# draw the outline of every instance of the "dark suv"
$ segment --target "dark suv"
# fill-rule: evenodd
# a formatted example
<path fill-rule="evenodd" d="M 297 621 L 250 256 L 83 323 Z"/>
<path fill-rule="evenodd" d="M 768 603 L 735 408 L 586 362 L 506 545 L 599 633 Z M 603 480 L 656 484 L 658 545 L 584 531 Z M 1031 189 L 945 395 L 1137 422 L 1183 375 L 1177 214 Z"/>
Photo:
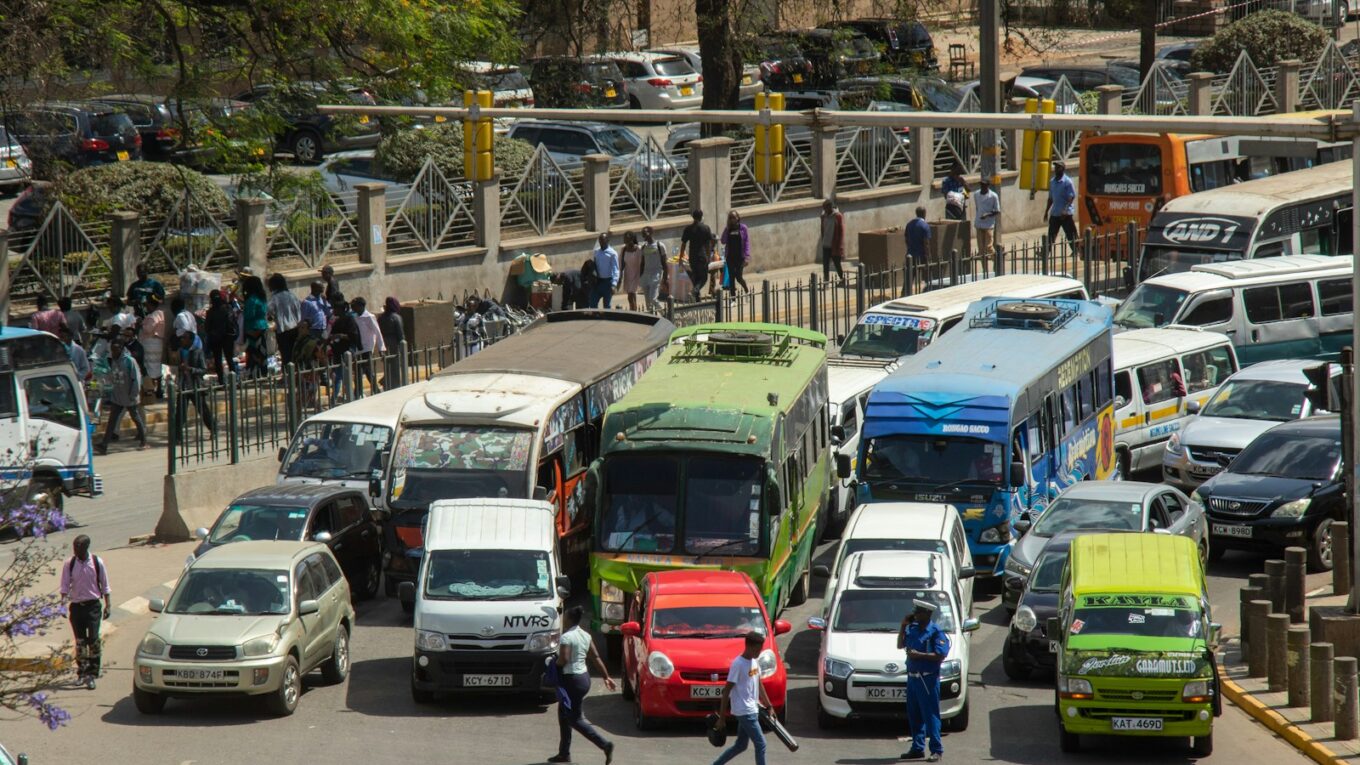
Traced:
<path fill-rule="evenodd" d="M 855 20 L 836 22 L 831 27 L 851 29 L 863 34 L 879 47 L 885 60 L 896 66 L 929 71 L 938 70 L 939 65 L 933 39 L 925 25 L 918 21 L 906 21 L 888 18 L 866 18 Z"/>
<path fill-rule="evenodd" d="M 55 162 L 81 167 L 142 159 L 142 139 L 129 115 L 111 106 L 92 102 L 49 102 L 29 106 L 8 115 L 7 129 L 18 140 L 35 164 L 35 176 L 49 176 Z"/>
<path fill-rule="evenodd" d="M 358 86 L 312 82 L 298 82 L 285 85 L 262 84 L 236 95 L 235 100 L 249 103 L 256 107 L 277 113 L 286 124 L 275 138 L 275 151 L 291 154 L 298 164 L 317 164 L 329 153 L 340 151 L 375 147 L 382 137 L 378 118 L 368 115 L 331 115 L 316 111 L 317 103 L 349 101 L 355 104 L 373 106 L 377 103 L 372 93 Z"/>
<path fill-rule="evenodd" d="M 811 65 L 812 73 L 811 86 L 815 88 L 833 88 L 837 80 L 849 77 L 871 75 L 877 70 L 880 59 L 879 51 L 867 37 L 853 30 L 811 29 L 776 33 L 797 45 Z"/>
<path fill-rule="evenodd" d="M 767 37 L 758 41 L 757 45 L 759 52 L 757 59 L 761 79 L 768 90 L 776 91 L 803 91 L 810 88 L 813 76 L 812 65 L 804 53 L 794 41 L 781 37 Z"/>
<path fill-rule="evenodd" d="M 169 161 L 181 135 L 175 113 L 165 97 L 145 94 L 116 94 L 98 97 L 97 102 L 127 114 L 132 121 L 141 137 L 144 159 L 156 161 Z"/>
<path fill-rule="evenodd" d="M 536 104 L 539 108 L 628 108 L 629 99 L 624 77 L 618 66 L 613 61 L 589 57 L 543 57 L 529 63 L 528 80 L 532 88 Z"/>

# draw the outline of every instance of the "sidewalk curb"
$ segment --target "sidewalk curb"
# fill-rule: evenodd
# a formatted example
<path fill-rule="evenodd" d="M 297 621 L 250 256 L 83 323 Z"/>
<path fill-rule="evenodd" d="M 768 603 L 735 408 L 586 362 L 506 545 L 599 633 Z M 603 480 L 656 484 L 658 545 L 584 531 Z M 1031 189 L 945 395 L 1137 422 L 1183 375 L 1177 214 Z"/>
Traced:
<path fill-rule="evenodd" d="M 1314 739 L 1307 733 L 1267 706 L 1234 682 L 1223 675 L 1220 666 L 1220 685 L 1226 698 L 1268 729 L 1281 737 L 1297 750 L 1321 765 L 1336 765 L 1342 761 L 1338 755 Z"/>

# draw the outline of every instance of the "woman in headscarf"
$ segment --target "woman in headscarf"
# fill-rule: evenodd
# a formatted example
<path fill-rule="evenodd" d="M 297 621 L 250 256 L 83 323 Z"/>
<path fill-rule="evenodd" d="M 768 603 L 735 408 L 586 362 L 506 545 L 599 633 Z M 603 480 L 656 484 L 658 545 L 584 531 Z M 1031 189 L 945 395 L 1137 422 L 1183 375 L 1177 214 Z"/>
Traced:
<path fill-rule="evenodd" d="M 268 369 L 267 363 L 268 353 L 267 347 L 268 317 L 268 298 L 263 281 L 257 276 L 244 276 L 242 280 L 242 290 L 244 294 L 243 327 L 246 349 L 247 373 L 253 376 L 264 376 Z"/>
<path fill-rule="evenodd" d="M 403 322 L 400 312 L 401 307 L 397 297 L 389 296 L 385 299 L 382 312 L 378 317 L 378 324 L 386 349 L 383 383 L 384 391 L 400 386 L 400 370 L 405 361 L 400 352 L 401 344 L 405 339 Z"/>

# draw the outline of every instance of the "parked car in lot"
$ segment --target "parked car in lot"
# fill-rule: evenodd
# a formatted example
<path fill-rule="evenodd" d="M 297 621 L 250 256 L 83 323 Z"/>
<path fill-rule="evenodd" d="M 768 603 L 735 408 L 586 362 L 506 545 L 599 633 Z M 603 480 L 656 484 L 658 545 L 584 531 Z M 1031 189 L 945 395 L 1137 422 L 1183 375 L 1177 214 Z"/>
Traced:
<path fill-rule="evenodd" d="M 764 688 L 780 720 L 784 717 L 787 680 L 786 669 L 775 637 L 791 630 L 789 622 L 770 619 L 758 589 L 747 574 L 735 571 L 673 570 L 648 573 L 643 579 L 623 625 L 623 697 L 633 702 L 634 722 L 643 731 L 662 718 L 700 718 L 718 710 L 731 659 L 743 652 L 745 635 L 753 631 L 764 633 L 767 643 L 757 659 Z"/>
<path fill-rule="evenodd" d="M 1339 416 L 1325 415 L 1277 425 L 1258 436 L 1219 473 L 1197 489 L 1194 496 L 1206 506 L 1215 558 L 1227 549 L 1273 552 L 1288 546 L 1302 546 L 1308 549 L 1308 567 L 1312 572 L 1331 570 L 1333 561 L 1331 524 L 1348 516 L 1341 462 L 1341 429 Z"/>
<path fill-rule="evenodd" d="M 212 131 L 231 133 L 229 124 L 234 117 L 250 105 L 245 102 L 222 98 L 185 100 L 181 116 L 179 104 L 168 97 L 148 94 L 114 94 L 97 97 L 96 101 L 125 112 L 132 120 L 142 138 L 143 155 L 146 160 L 180 162 L 191 165 L 211 164 L 214 159 L 205 139 Z M 262 157 L 266 147 L 256 147 L 253 153 Z M 186 126 L 191 129 L 189 135 L 184 134 Z"/>
<path fill-rule="evenodd" d="M 1055 81 L 1043 78 L 1024 76 L 1017 76 L 1002 83 L 1002 104 L 1003 110 L 1015 110 L 1012 99 L 1023 99 L 1034 98 L 1045 99 L 1053 97 L 1057 85 Z M 980 86 L 979 80 L 971 80 L 959 86 L 959 92 L 966 97 L 969 93 L 978 92 L 979 99 L 982 95 L 978 90 Z M 1066 113 L 1075 113 L 1076 105 L 1063 110 Z"/>
<path fill-rule="evenodd" d="M 1131 92 L 1135 91 L 1142 85 L 1138 70 L 1112 64 L 1107 66 L 1053 65 L 1043 65 L 1027 67 L 1021 71 L 1021 76 L 1025 76 L 1052 80 L 1056 82 L 1065 76 L 1073 88 L 1079 92 L 1091 91 L 1100 86 L 1110 84 L 1119 85 Z"/>
<path fill-rule="evenodd" d="M 703 95 L 703 78 L 685 58 L 668 54 L 644 52 L 611 52 L 600 55 L 612 61 L 618 66 L 626 81 L 630 107 L 636 109 L 696 109 L 701 106 Z"/>
<path fill-rule="evenodd" d="M 739 96 L 744 97 L 751 96 L 762 91 L 763 87 L 759 65 L 747 63 L 743 64 L 739 88 Z M 697 73 L 702 75 L 704 71 L 702 59 L 697 47 L 675 46 L 655 49 L 648 52 L 666 54 L 680 57 L 688 61 Z"/>
<path fill-rule="evenodd" d="M 940 716 L 947 731 L 965 731 L 969 722 L 968 686 L 970 650 L 967 635 L 979 627 L 978 620 L 965 616 L 961 606 L 962 594 L 952 565 L 943 554 L 917 551 L 871 551 L 856 553 L 847 558 L 834 592 L 828 594 L 827 616 L 808 618 L 808 627 L 823 632 L 818 660 L 818 727 L 837 728 L 848 720 L 883 717 L 899 718 L 905 715 L 908 674 L 902 650 L 897 647 L 897 638 L 903 616 L 912 612 L 914 600 L 929 600 L 938 606 L 931 619 L 950 639 L 950 649 L 940 671 Z"/>
<path fill-rule="evenodd" d="M 1185 490 L 1192 490 L 1222 470 L 1255 438 L 1278 423 L 1299 419 L 1317 414 L 1305 397 L 1309 384 L 1302 370 L 1317 365 L 1317 361 L 1284 359 L 1263 362 L 1244 368 L 1225 380 L 1217 392 L 1202 408 L 1190 407 L 1192 416 L 1168 442 L 1163 459 L 1163 481 Z M 1332 383 L 1339 390 L 1332 400 L 1339 400 L 1340 375 L 1338 366 L 1332 366 Z"/>
<path fill-rule="evenodd" d="M 544 108 L 627 108 L 629 104 L 629 92 L 622 73 L 613 61 L 595 57 L 574 57 L 556 56 L 536 59 L 529 63 L 528 80 L 532 87 L 537 106 Z"/>
<path fill-rule="evenodd" d="M 9 209 L 7 216 L 7 228 L 12 232 L 36 229 L 41 225 L 46 214 L 47 198 L 51 191 L 49 181 L 34 181 L 17 196 Z"/>
<path fill-rule="evenodd" d="M 373 106 L 377 103 L 372 93 L 358 86 L 303 81 L 281 86 L 262 84 L 236 95 L 235 99 L 275 113 L 286 123 L 276 138 L 275 151 L 291 154 L 298 164 L 317 164 L 328 154 L 337 151 L 375 147 L 382 136 L 378 118 L 367 115 L 328 115 L 316 111 L 316 105 L 323 100 L 347 99 L 356 104 Z"/>
<path fill-rule="evenodd" d="M 663 182 L 687 167 L 687 157 L 681 154 L 667 161 L 661 151 L 639 152 L 645 141 L 628 127 L 606 123 L 566 122 L 521 120 L 511 127 L 509 137 L 525 141 L 535 146 L 542 145 L 563 170 L 580 167 L 585 155 L 602 154 L 610 156 L 612 166 L 630 167 L 639 181 Z"/>
<path fill-rule="evenodd" d="M 379 593 L 382 567 L 380 511 L 371 510 L 366 494 L 362 491 L 336 484 L 275 484 L 247 491 L 232 501 L 210 528 L 199 528 L 195 534 L 201 541 L 188 561 L 188 565 L 214 548 L 233 543 L 264 540 L 314 541 L 324 543 L 332 550 L 355 594 L 361 598 L 372 598 Z"/>
<path fill-rule="evenodd" d="M 813 66 L 800 47 L 792 40 L 785 37 L 769 36 L 756 41 L 756 49 L 759 50 L 757 63 L 761 80 L 768 90 L 778 91 L 803 90 L 811 87 L 813 78 Z"/>
<path fill-rule="evenodd" d="M 843 101 L 847 92 L 862 92 L 877 100 L 882 100 L 911 105 L 922 111 L 956 112 L 963 101 L 963 94 L 941 78 L 932 75 L 914 78 L 892 77 L 856 77 L 842 79 L 835 83 L 840 92 Z"/>
<path fill-rule="evenodd" d="M 142 159 L 142 138 L 127 114 L 113 107 L 95 102 L 48 102 L 24 107 L 6 115 L 6 129 L 23 147 L 29 158 L 39 166 L 45 177 L 48 165 L 60 163 L 79 168 Z"/>
<path fill-rule="evenodd" d="M 32 178 L 32 163 L 21 143 L 4 128 L 0 126 L 0 191 L 8 192 L 28 184 Z"/>
<path fill-rule="evenodd" d="M 933 39 L 925 25 L 918 21 L 908 21 L 889 18 L 864 18 L 835 22 L 829 25 L 832 29 L 850 29 L 862 34 L 879 47 L 884 60 L 898 67 L 930 71 L 939 70 L 939 64 Z"/>
<path fill-rule="evenodd" d="M 1003 603 L 1008 611 L 1013 613 L 1035 561 L 1049 539 L 1065 531 L 1102 529 L 1106 530 L 1168 533 L 1190 537 L 1199 546 L 1202 560 L 1210 555 L 1210 541 L 1203 508 L 1175 488 L 1163 484 L 1128 481 L 1101 481 L 1089 480 L 1075 483 L 1059 494 L 1037 518 L 1031 521 L 1028 514 L 1022 514 L 1015 528 L 1023 534 L 1015 543 L 1005 565 Z"/>
<path fill-rule="evenodd" d="M 493 105 L 498 108 L 530 108 L 536 105 L 535 96 L 528 79 L 518 66 L 484 61 L 464 61 L 457 66 L 465 73 L 465 86 L 471 89 L 492 91 Z"/>
<path fill-rule="evenodd" d="M 349 587 L 332 552 L 322 544 L 293 541 L 252 541 L 222 546 L 199 557 L 184 571 L 168 601 L 153 598 L 148 605 L 155 616 L 135 653 L 132 696 L 139 713 L 160 714 L 169 698 L 261 696 L 275 715 L 292 715 L 303 693 L 303 676 L 318 667 L 329 684 L 344 683 L 350 669 L 350 637 L 355 621 Z"/>
<path fill-rule="evenodd" d="M 811 65 L 811 76 L 809 83 L 814 87 L 834 87 L 837 81 L 848 77 L 865 76 L 876 70 L 880 59 L 879 51 L 870 40 L 862 34 L 850 29 L 819 29 L 787 31 L 776 33 L 796 45 Z"/>
<path fill-rule="evenodd" d="M 144 158 L 153 161 L 168 161 L 178 142 L 181 132 L 171 105 L 164 96 L 145 94 L 113 94 L 97 97 L 97 102 L 126 113 L 132 121 L 141 137 Z"/>

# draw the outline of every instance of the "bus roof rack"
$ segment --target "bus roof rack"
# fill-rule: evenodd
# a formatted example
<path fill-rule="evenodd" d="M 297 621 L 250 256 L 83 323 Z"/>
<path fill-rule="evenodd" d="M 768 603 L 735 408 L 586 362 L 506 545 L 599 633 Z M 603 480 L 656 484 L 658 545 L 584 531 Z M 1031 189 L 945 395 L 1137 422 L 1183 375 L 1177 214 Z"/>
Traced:
<path fill-rule="evenodd" d="M 1016 299 L 998 298 L 969 319 L 969 325 L 973 328 L 1008 328 L 1033 329 L 1048 332 L 1056 331 L 1077 315 L 1078 307 L 1070 302 L 1051 299 Z"/>
<path fill-rule="evenodd" d="M 683 338 L 681 348 L 672 358 L 677 361 L 690 361 L 699 359 L 733 361 L 762 361 L 782 363 L 791 363 L 794 357 L 792 339 L 788 333 L 768 327 L 758 331 L 743 329 L 723 329 L 703 335 L 693 335 Z"/>

